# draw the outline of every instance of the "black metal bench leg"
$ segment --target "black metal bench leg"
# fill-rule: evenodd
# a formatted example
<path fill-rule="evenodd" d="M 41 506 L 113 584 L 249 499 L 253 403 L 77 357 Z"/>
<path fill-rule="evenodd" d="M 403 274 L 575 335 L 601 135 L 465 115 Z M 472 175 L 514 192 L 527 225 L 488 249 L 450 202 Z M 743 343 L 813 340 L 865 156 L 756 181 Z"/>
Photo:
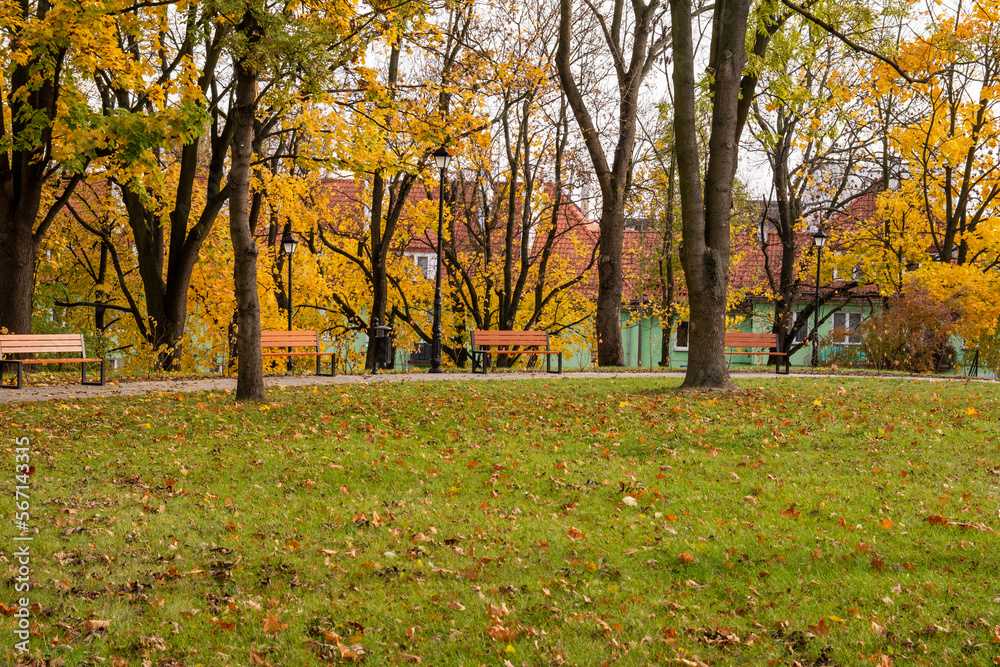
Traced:
<path fill-rule="evenodd" d="M 23 387 L 23 377 L 22 370 L 23 364 L 17 360 L 0 360 L 0 387 L 22 389 Z M 3 367 L 8 364 L 12 364 L 15 365 L 17 370 L 16 377 L 16 386 L 9 386 L 4 383 L 3 376 Z"/>
<path fill-rule="evenodd" d="M 546 369 L 548 373 L 553 373 L 562 374 L 562 354 L 560 351 L 557 355 L 558 361 L 557 371 L 551 371 L 551 354 L 546 354 Z"/>
<path fill-rule="evenodd" d="M 316 376 L 331 377 L 336 376 L 335 357 L 334 353 L 324 353 L 322 354 L 318 354 L 316 358 Z M 330 356 L 330 373 L 323 373 L 321 366 L 323 356 Z"/>
<path fill-rule="evenodd" d="M 81 378 L 81 384 L 91 386 L 104 386 L 106 378 L 105 360 L 100 360 L 100 382 L 87 382 L 87 373 L 86 368 L 87 362 L 82 362 L 81 365 L 82 369 Z"/>

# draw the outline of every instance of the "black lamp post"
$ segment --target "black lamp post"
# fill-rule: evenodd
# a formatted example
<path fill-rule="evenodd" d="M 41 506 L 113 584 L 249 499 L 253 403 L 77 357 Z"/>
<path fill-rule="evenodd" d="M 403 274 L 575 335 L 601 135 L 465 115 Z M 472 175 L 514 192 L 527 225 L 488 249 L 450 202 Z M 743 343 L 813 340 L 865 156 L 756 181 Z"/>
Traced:
<path fill-rule="evenodd" d="M 431 362 L 429 373 L 441 373 L 442 347 L 442 289 L 441 285 L 442 273 L 443 214 L 444 210 L 443 192 L 445 173 L 451 157 L 445 147 L 442 146 L 433 153 L 436 165 L 440 172 L 439 211 L 437 238 L 434 307 L 432 331 Z"/>
<path fill-rule="evenodd" d="M 812 366 L 817 368 L 819 364 L 818 345 L 819 302 L 820 269 L 821 265 L 821 251 L 828 237 L 819 228 L 813 237 L 814 246 L 817 250 L 817 264 L 815 290 L 814 305 L 814 325 L 813 329 Z"/>
<path fill-rule="evenodd" d="M 292 331 L 292 256 L 298 244 L 298 240 L 292 235 L 290 224 L 284 227 L 281 243 L 284 252 L 287 254 L 288 272 L 288 297 L 287 306 L 288 332 Z M 293 359 L 290 355 L 287 360 L 287 369 L 290 373 L 293 369 Z M 291 356 L 292 350 L 290 346 L 287 350 Z"/>

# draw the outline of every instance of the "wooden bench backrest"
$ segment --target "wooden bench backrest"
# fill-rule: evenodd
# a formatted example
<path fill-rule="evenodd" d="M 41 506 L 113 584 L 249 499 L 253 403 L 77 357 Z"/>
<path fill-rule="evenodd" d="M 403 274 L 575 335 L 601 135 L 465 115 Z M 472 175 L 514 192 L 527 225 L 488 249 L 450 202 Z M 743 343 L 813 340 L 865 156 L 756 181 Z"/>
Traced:
<path fill-rule="evenodd" d="M 492 346 L 537 346 L 548 347 L 548 331 L 502 331 L 476 330 L 472 332 L 473 347 Z"/>
<path fill-rule="evenodd" d="M 313 330 L 304 330 L 300 331 L 261 331 L 261 348 L 280 347 L 309 347 L 314 348 L 320 351 L 319 335 L 317 331 Z"/>
<path fill-rule="evenodd" d="M 754 347 L 777 348 L 777 335 L 773 333 L 756 333 L 726 332 L 724 347 Z"/>
<path fill-rule="evenodd" d="M 84 340 L 83 334 L 30 334 L 26 335 L 12 334 L 0 335 L 0 354 L 4 355 L 13 354 L 42 353 L 78 353 L 85 357 Z"/>

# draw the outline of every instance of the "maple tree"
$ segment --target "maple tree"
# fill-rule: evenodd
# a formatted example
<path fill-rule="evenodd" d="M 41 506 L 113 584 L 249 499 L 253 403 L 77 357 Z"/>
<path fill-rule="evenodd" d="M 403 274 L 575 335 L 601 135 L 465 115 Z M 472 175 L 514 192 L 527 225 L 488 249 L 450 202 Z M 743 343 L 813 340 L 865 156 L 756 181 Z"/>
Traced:
<path fill-rule="evenodd" d="M 876 66 L 872 104 L 888 98 L 908 107 L 909 113 L 888 127 L 887 139 L 899 163 L 900 180 L 879 194 L 873 216 L 844 230 L 844 245 L 861 258 L 861 267 L 872 280 L 888 288 L 905 291 L 911 283 L 929 291 L 943 303 L 954 302 L 961 313 L 957 331 L 970 342 L 993 333 L 1000 310 L 994 298 L 1000 263 L 1000 227 L 996 224 L 1000 193 L 1000 175 L 997 170 L 999 129 L 997 96 L 1000 40 L 995 24 L 996 9 L 983 4 L 970 8 L 940 4 L 921 17 L 928 24 L 925 33 L 900 42 L 897 63 L 911 75 L 908 81 L 886 63 Z"/>
<path fill-rule="evenodd" d="M 178 99 L 170 107 L 147 104 L 110 113 L 110 109 L 91 102 L 91 85 L 111 78 L 141 92 L 147 101 L 161 98 L 167 91 L 161 80 L 146 80 L 143 59 L 122 42 L 140 42 L 146 27 L 141 6 L 113 6 L 100 2 L 46 2 L 8 4 L 0 19 L 0 63 L 3 67 L 3 99 L 0 105 L 0 280 L 6 287 L 0 295 L 0 327 L 23 333 L 30 331 L 37 250 L 58 213 L 69 200 L 93 160 L 112 156 L 141 165 L 147 153 L 189 131 L 191 106 Z M 134 132 L 140 126 L 158 128 L 157 133 Z M 167 12 L 170 3 L 164 3 L 159 10 Z"/>

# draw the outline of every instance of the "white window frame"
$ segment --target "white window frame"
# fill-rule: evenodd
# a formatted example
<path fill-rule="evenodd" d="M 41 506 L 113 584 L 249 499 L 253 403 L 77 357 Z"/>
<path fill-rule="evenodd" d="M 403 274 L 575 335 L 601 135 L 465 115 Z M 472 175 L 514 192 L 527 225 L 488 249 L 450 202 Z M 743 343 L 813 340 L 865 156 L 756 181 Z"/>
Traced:
<path fill-rule="evenodd" d="M 679 320 L 674 331 L 674 351 L 689 351 L 690 333 L 690 323 L 687 321 Z M 687 340 L 687 344 L 682 347 L 679 343 L 679 332 L 682 325 L 685 327 Z"/>
<path fill-rule="evenodd" d="M 791 344 L 795 344 L 804 342 L 810 334 L 810 324 L 807 317 L 805 324 L 799 330 L 796 336 L 791 342 Z M 797 322 L 803 311 L 799 309 L 790 311 L 790 321 L 788 330 L 790 333 L 792 329 Z"/>
<path fill-rule="evenodd" d="M 437 260 L 436 253 L 430 252 L 408 252 L 404 254 L 411 258 L 418 272 L 427 280 L 431 280 L 435 278 Z M 421 268 L 420 263 L 421 258 L 425 260 L 425 266 Z"/>
<path fill-rule="evenodd" d="M 860 326 L 863 319 L 861 312 L 843 311 L 833 313 L 833 331 L 835 335 L 839 331 L 845 332 L 842 337 L 833 339 L 833 343 L 837 345 L 860 345 L 861 341 L 858 332 Z"/>

